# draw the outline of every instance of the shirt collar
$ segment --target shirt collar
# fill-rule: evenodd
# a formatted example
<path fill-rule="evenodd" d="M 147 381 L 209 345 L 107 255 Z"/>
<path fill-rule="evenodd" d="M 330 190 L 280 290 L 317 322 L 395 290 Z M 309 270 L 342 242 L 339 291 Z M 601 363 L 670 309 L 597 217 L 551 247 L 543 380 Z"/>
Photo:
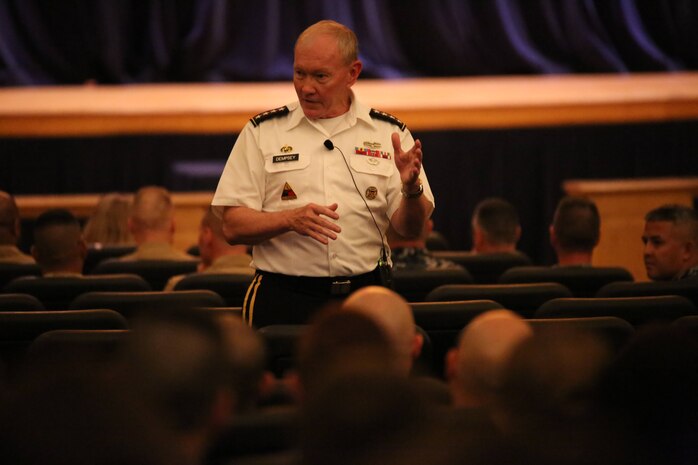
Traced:
<path fill-rule="evenodd" d="M 356 123 L 358 119 L 372 126 L 375 124 L 373 120 L 370 116 L 370 108 L 364 105 L 356 99 L 353 91 L 350 91 L 351 104 L 348 111 L 349 115 L 348 121 L 349 125 L 353 127 Z M 299 102 L 295 101 L 287 105 L 290 111 L 290 117 L 288 123 L 288 130 L 296 127 L 303 121 L 308 120 L 305 115 Z"/>

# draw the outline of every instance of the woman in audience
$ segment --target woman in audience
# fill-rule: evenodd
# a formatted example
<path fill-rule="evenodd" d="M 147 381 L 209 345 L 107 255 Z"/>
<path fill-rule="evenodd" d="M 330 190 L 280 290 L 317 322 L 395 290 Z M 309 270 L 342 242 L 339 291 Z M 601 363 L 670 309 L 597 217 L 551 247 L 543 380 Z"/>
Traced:
<path fill-rule="evenodd" d="M 109 193 L 102 196 L 96 207 L 94 212 L 85 225 L 84 230 L 84 237 L 88 244 L 98 247 L 112 245 L 124 245 L 133 244 L 134 240 L 129 231 L 127 225 L 130 201 L 127 195 L 116 193 Z"/>

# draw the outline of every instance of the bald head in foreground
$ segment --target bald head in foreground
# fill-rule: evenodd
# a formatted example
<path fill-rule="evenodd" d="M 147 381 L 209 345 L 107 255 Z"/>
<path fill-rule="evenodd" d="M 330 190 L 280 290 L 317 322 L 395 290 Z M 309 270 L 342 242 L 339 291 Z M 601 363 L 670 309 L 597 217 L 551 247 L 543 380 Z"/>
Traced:
<path fill-rule="evenodd" d="M 501 382 L 505 367 L 518 345 L 532 336 L 532 329 L 521 317 L 511 311 L 502 309 L 489 311 L 478 316 L 467 325 L 461 334 L 458 347 L 448 352 L 446 363 L 447 376 L 455 405 L 461 407 L 480 407 L 489 404 Z"/>
<path fill-rule="evenodd" d="M 396 366 L 402 374 L 408 375 L 412 368 L 414 360 L 419 356 L 424 341 L 422 335 L 417 332 L 413 313 L 407 301 L 398 294 L 391 290 L 380 286 L 369 286 L 360 289 L 349 296 L 342 305 L 342 309 L 359 312 L 369 317 L 384 330 L 394 348 L 397 357 Z"/>

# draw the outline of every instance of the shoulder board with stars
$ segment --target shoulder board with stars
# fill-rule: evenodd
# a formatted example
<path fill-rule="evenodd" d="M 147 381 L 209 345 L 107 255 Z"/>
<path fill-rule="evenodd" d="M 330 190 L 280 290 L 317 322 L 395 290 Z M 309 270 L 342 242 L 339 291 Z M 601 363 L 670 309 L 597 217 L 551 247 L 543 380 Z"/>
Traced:
<path fill-rule="evenodd" d="M 369 113 L 370 117 L 375 119 L 379 119 L 393 124 L 399 127 L 402 132 L 406 129 L 406 124 L 396 117 L 388 113 L 375 109 L 371 109 Z"/>
<path fill-rule="evenodd" d="M 286 105 L 278 108 L 262 112 L 251 118 L 250 120 L 254 127 L 257 127 L 261 123 L 267 120 L 287 115 L 290 112 Z"/>

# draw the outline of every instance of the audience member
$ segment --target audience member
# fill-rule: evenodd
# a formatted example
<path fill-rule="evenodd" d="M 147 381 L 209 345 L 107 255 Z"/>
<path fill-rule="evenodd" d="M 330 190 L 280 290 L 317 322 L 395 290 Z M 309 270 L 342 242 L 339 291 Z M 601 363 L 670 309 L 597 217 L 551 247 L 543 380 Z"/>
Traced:
<path fill-rule="evenodd" d="M 24 372 L 0 398 L 0 447 L 2 463 L 22 465 L 120 465 L 124 464 L 143 465 L 196 465 L 177 452 L 173 436 L 152 413 L 141 400 L 131 395 L 128 388 L 109 375 L 112 367 L 104 366 L 96 370 L 85 370 L 84 365 L 63 359 Z"/>
<path fill-rule="evenodd" d="M 551 244 L 557 256 L 557 264 L 561 266 L 591 266 L 593 250 L 598 245 L 600 234 L 600 218 L 598 210 L 594 202 L 586 198 L 567 196 L 560 200 L 555 211 L 552 224 L 549 229 L 550 239 Z"/>
<path fill-rule="evenodd" d="M 411 372 L 415 360 L 420 354 L 423 343 L 423 336 L 417 332 L 414 318 L 411 308 L 405 299 L 398 294 L 391 290 L 380 286 L 369 286 L 360 289 L 351 294 L 342 304 L 342 309 L 362 313 L 376 322 L 385 332 L 394 349 L 394 353 L 397 358 L 395 364 L 399 372 L 406 376 Z"/>
<path fill-rule="evenodd" d="M 224 427 L 229 424 L 237 406 L 247 407 L 251 399 L 243 399 L 242 395 L 253 395 L 255 379 L 260 374 L 258 363 L 260 358 L 252 338 L 245 334 L 246 342 L 235 341 L 234 336 L 244 335 L 242 327 L 237 325 L 230 333 L 230 325 L 223 326 L 211 313 L 189 310 L 159 312 L 135 322 L 124 349 L 122 379 L 132 386 L 135 395 L 152 408 L 155 415 L 163 420 L 168 429 L 176 435 L 180 453 L 195 463 L 200 463 L 207 449 Z M 251 354 L 241 352 L 251 349 Z"/>
<path fill-rule="evenodd" d="M 441 269 L 462 268 L 461 266 L 449 260 L 434 257 L 427 248 L 426 241 L 433 229 L 433 222 L 430 218 L 425 224 L 421 234 L 417 237 L 412 239 L 402 236 L 389 226 L 386 236 L 391 252 L 392 265 L 394 270 L 405 269 L 421 269 L 428 270 Z"/>
<path fill-rule="evenodd" d="M 101 197 L 93 213 L 86 223 L 83 230 L 84 237 L 87 243 L 91 246 L 98 247 L 133 244 L 134 240 L 128 228 L 128 220 L 129 216 L 130 200 L 128 196 L 117 193 L 108 193 Z"/>
<path fill-rule="evenodd" d="M 13 196 L 6 192 L 0 190 L 0 263 L 33 264 L 34 260 L 32 257 L 20 251 L 17 246 L 21 233 L 21 227 L 19 211 Z"/>
<path fill-rule="evenodd" d="M 472 218 L 473 252 L 482 254 L 508 252 L 516 252 L 516 246 L 521 234 L 521 230 L 518 213 L 513 205 L 501 198 L 486 198 L 476 206 Z"/>
<path fill-rule="evenodd" d="M 147 186 L 138 190 L 134 197 L 128 222 L 128 227 L 137 245 L 136 251 L 131 254 L 124 255 L 118 259 L 124 261 L 143 260 L 192 260 L 196 258 L 173 247 L 175 229 L 174 210 L 169 191 L 162 187 L 156 186 Z"/>
<path fill-rule="evenodd" d="M 297 369 L 297 378 L 290 376 L 288 380 L 294 396 L 301 402 L 315 394 L 320 386 L 324 386 L 331 379 L 362 374 L 370 375 L 399 374 L 395 361 L 394 348 L 384 330 L 370 317 L 358 312 L 338 311 L 338 307 L 328 307 L 312 319 L 307 329 L 303 334 L 298 344 Z"/>
<path fill-rule="evenodd" d="M 247 252 L 247 245 L 229 245 L 223 233 L 222 220 L 209 208 L 203 216 L 199 230 L 198 243 L 201 261 L 199 265 L 199 272 L 205 273 L 220 274 L 254 275 L 254 270 L 250 265 L 252 258 Z M 180 275 L 170 278 L 164 290 L 173 290 L 175 286 L 186 275 Z"/>
<path fill-rule="evenodd" d="M 658 463 L 684 465 L 695 464 L 698 457 L 698 342 L 691 334 L 676 326 L 668 325 L 639 331 L 613 362 L 600 383 L 601 405 L 603 411 L 614 421 L 613 425 L 619 430 L 627 432 L 633 440 L 632 445 L 638 456 L 646 459 L 644 463 L 653 464 Z"/>
<path fill-rule="evenodd" d="M 388 374 L 375 373 L 334 378 L 321 387 L 304 405 L 302 418 L 301 439 L 302 463 L 306 465 L 359 465 L 373 463 L 402 463 L 394 460 L 404 448 L 414 444 L 430 431 L 430 415 L 429 406 L 414 387 L 402 377 Z M 423 463 L 430 463 L 429 458 L 425 453 Z"/>
<path fill-rule="evenodd" d="M 692 207 L 671 204 L 659 207 L 648 212 L 645 217 L 645 226 L 642 238 L 644 245 L 644 262 L 648 277 L 652 280 L 657 281 L 677 280 L 692 277 L 698 277 L 698 214 Z"/>
<path fill-rule="evenodd" d="M 43 213 L 36 219 L 34 227 L 34 242 L 31 251 L 34 258 L 41 269 L 43 276 L 82 276 L 83 265 L 87 252 L 87 247 L 83 238 L 79 222 L 67 209 L 52 209 Z"/>
<path fill-rule="evenodd" d="M 517 347 L 532 335 L 532 330 L 526 321 L 511 311 L 502 309 L 489 311 L 474 318 L 462 331 L 457 348 L 451 349 L 446 356 L 446 373 L 455 407 L 477 408 L 490 406 L 501 385 L 505 367 Z"/>

